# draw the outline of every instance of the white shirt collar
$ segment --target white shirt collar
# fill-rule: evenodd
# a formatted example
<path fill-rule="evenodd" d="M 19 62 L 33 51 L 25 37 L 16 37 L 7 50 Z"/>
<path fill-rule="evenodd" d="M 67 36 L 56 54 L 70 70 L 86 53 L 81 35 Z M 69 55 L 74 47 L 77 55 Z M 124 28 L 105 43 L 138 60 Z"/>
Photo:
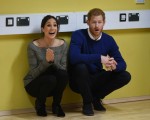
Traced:
<path fill-rule="evenodd" d="M 102 35 L 102 32 L 101 35 L 98 37 L 100 38 L 95 39 L 92 35 L 88 27 L 88 34 L 92 40 L 93 40 L 97 41 L 101 39 Z"/>

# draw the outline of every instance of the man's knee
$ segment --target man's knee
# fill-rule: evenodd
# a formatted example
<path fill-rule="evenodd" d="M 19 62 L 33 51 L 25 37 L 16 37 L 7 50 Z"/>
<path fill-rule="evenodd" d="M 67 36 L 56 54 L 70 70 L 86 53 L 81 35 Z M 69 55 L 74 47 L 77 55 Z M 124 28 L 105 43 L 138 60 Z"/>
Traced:
<path fill-rule="evenodd" d="M 124 71 L 122 78 L 123 78 L 124 82 L 124 84 L 128 84 L 129 83 L 131 79 L 131 75 L 128 71 Z"/>
<path fill-rule="evenodd" d="M 88 71 L 87 66 L 84 64 L 77 64 L 74 68 L 74 72 L 79 73 L 77 74 L 82 74 L 82 75 L 86 73 L 87 75 Z"/>
<path fill-rule="evenodd" d="M 77 64 L 77 66 L 76 64 L 74 68 L 77 70 L 81 70 L 79 71 L 87 69 L 87 66 L 84 64 Z"/>

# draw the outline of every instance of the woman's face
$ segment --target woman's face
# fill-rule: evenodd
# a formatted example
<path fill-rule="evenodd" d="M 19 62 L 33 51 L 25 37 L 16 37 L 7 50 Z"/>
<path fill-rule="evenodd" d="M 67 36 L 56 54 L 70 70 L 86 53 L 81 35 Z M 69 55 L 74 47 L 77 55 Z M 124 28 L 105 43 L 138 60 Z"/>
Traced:
<path fill-rule="evenodd" d="M 44 36 L 50 39 L 52 39 L 56 37 L 58 31 L 58 27 L 56 22 L 55 19 L 52 18 L 50 19 L 45 23 L 44 28 L 42 28 L 42 32 L 44 33 Z"/>

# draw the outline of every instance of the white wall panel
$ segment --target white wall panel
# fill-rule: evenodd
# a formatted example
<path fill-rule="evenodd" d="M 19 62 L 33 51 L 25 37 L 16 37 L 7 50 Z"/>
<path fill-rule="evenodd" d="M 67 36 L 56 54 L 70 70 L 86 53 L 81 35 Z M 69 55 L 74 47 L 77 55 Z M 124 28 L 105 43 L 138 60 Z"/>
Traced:
<path fill-rule="evenodd" d="M 40 24 L 41 26 L 41 21 L 44 16 L 48 14 L 55 15 L 53 16 L 57 17 L 62 20 L 62 22 L 60 26 L 60 32 L 69 32 L 73 31 L 77 29 L 87 28 L 87 24 L 84 21 L 84 15 L 88 14 L 87 13 L 87 11 L 83 11 L 85 12 L 70 12 L 52 13 L 34 14 L 16 14 L 0 15 L 0 35 L 19 34 L 23 34 L 40 33 L 41 31 Z M 105 30 L 121 29 L 125 29 L 144 28 L 150 28 L 150 10 L 128 10 L 126 11 L 105 11 L 106 15 L 106 23 L 104 27 Z M 22 17 L 20 18 L 29 17 L 29 25 L 21 26 L 17 26 L 17 17 Z M 120 14 L 123 14 L 123 18 L 125 13 L 125 20 L 124 20 L 120 22 Z M 6 26 L 6 19 L 7 18 L 8 23 L 7 25 L 9 26 Z M 132 21 L 129 21 L 129 15 L 131 19 L 130 20 Z M 13 26 L 11 23 L 13 22 Z"/>
<path fill-rule="evenodd" d="M 150 10 L 134 10 L 130 11 L 116 11 L 106 12 L 106 24 L 104 28 L 105 29 L 126 29 L 141 28 L 150 28 Z M 137 14 L 135 13 L 139 14 L 139 21 L 129 21 L 129 14 L 132 14 L 133 15 L 133 19 L 135 18 L 134 15 L 135 14 Z M 122 22 L 120 22 L 120 14 L 124 13 L 123 14 L 125 13 L 126 15 L 126 21 Z M 131 15 L 130 17 L 132 17 Z"/>

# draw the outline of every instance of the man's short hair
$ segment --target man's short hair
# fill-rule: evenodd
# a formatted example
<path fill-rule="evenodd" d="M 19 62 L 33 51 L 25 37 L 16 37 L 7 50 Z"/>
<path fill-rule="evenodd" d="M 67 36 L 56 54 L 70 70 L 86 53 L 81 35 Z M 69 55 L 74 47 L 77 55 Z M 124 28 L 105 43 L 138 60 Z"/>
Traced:
<path fill-rule="evenodd" d="M 98 8 L 94 8 L 90 10 L 87 15 L 88 19 L 89 20 L 90 20 L 92 16 L 97 16 L 102 15 L 104 22 L 105 20 L 105 15 L 104 11 Z"/>

